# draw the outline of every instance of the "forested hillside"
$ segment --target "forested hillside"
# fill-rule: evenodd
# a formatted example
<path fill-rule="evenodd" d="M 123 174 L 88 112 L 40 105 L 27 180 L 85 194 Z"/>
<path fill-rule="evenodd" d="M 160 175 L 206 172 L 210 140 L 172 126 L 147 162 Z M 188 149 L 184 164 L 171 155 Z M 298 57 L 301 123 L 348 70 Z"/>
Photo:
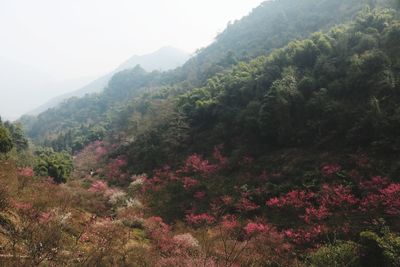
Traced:
<path fill-rule="evenodd" d="M 6 122 L 0 126 L 0 182 L 7 185 L 0 193 L 0 254 L 8 265 L 129 266 L 400 266 L 400 163 L 398 155 L 400 147 L 400 36 L 400 14 L 394 1 L 301 0 L 297 1 L 277 0 L 264 3 L 243 19 L 230 24 L 209 47 L 203 49 L 182 67 L 168 72 L 147 72 L 139 66 L 115 74 L 103 93 L 74 98 L 36 117 L 25 117 L 20 119 L 33 143 L 29 144 L 19 125 Z"/>
<path fill-rule="evenodd" d="M 88 94 L 102 92 L 115 73 L 125 70 L 133 68 L 137 65 L 141 65 L 141 67 L 148 71 L 158 70 L 159 71 L 163 71 L 170 70 L 182 65 L 189 58 L 189 54 L 173 47 L 163 47 L 158 50 L 150 54 L 142 55 L 135 55 L 130 58 L 121 64 L 113 71 L 100 77 L 75 91 L 64 94 L 52 99 L 29 113 L 29 115 L 37 115 L 49 109 L 57 106 L 64 101 L 73 97 L 82 97 Z"/>
<path fill-rule="evenodd" d="M 304 1 L 298 1 L 283 0 L 279 1 L 266 1 L 258 7 L 254 9 L 251 14 L 238 21 L 232 23 L 220 34 L 216 37 L 216 41 L 212 44 L 199 52 L 198 56 L 194 58 L 183 67 L 184 79 L 189 76 L 189 81 L 197 86 L 202 85 L 206 79 L 225 68 L 234 64 L 238 61 L 246 61 L 255 57 L 269 53 L 274 49 L 285 45 L 292 40 L 305 38 L 310 34 L 317 31 L 323 31 L 327 30 L 335 24 L 339 24 L 354 18 L 355 14 L 368 4 L 374 6 L 390 6 L 391 2 L 386 0 L 368 1 L 357 0 L 319 1 L 312 0 Z"/>
<path fill-rule="evenodd" d="M 122 117 L 114 114 L 132 98 L 125 98 L 128 94 L 132 97 L 143 91 L 163 91 L 175 95 L 206 84 L 208 79 L 217 73 L 220 73 L 241 61 L 247 61 L 261 55 L 266 55 L 276 48 L 282 47 L 292 40 L 305 37 L 318 30 L 327 30 L 333 25 L 350 20 L 367 4 L 365 0 L 341 1 L 318 1 L 312 0 L 296 2 L 285 0 L 282 1 L 268 1 L 253 10 L 250 15 L 229 25 L 216 39 L 214 43 L 202 50 L 182 67 L 172 71 L 161 73 L 154 72 L 150 73 L 141 72 L 138 68 L 116 74 L 111 81 L 105 93 L 86 97 L 79 99 L 72 99 L 56 108 L 47 111 L 34 118 L 23 117 L 22 121 L 26 128 L 29 136 L 38 142 L 47 144 L 60 149 L 71 149 L 75 151 L 83 146 L 79 143 L 87 144 L 90 139 L 87 133 L 98 126 L 107 128 L 114 117 Z M 383 6 L 388 5 L 387 1 L 380 1 L 374 5 Z M 125 92 L 121 98 L 121 91 Z"/>

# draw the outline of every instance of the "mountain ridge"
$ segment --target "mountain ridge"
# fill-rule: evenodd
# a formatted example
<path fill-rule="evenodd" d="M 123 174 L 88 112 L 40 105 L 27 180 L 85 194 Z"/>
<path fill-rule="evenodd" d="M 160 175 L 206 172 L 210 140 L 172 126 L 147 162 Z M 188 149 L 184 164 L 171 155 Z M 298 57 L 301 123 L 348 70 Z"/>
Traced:
<path fill-rule="evenodd" d="M 87 94 L 101 92 L 107 85 L 114 74 L 127 69 L 133 68 L 137 65 L 140 65 L 145 70 L 150 72 L 156 70 L 165 71 L 176 68 L 185 63 L 185 61 L 189 59 L 190 55 L 182 50 L 171 46 L 164 46 L 154 52 L 142 55 L 134 55 L 122 63 L 112 71 L 96 79 L 82 87 L 71 92 L 60 95 L 48 101 L 30 112 L 26 113 L 26 115 L 37 115 L 48 109 L 56 106 L 65 100 L 72 97 L 82 97 Z"/>

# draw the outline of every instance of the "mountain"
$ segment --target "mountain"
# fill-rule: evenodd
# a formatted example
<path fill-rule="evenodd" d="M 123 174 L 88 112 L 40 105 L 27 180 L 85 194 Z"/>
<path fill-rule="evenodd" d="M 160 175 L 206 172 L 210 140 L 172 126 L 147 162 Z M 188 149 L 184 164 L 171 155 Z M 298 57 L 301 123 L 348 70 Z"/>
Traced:
<path fill-rule="evenodd" d="M 80 89 L 76 91 L 72 96 L 82 96 L 88 93 L 99 92 L 105 88 L 113 75 L 118 72 L 128 69 L 134 68 L 135 66 L 139 65 L 145 70 L 149 72 L 156 70 L 161 71 L 165 71 L 177 68 L 187 61 L 189 58 L 189 54 L 179 49 L 172 47 L 163 47 L 156 51 L 152 53 L 144 55 L 135 55 L 130 58 L 117 67 L 114 71 L 99 78 Z"/>
<path fill-rule="evenodd" d="M 139 70 L 133 71 L 127 70 L 115 73 L 109 85 L 103 93 L 97 96 L 72 99 L 66 103 L 62 103 L 49 111 L 41 113 L 35 118 L 23 118 L 26 124 L 27 131 L 31 138 L 45 141 L 48 135 L 53 139 L 60 135 L 73 130 L 72 125 L 79 128 L 80 124 L 92 123 L 108 121 L 107 117 L 119 116 L 107 113 L 116 111 L 116 106 L 120 106 L 131 97 L 138 95 L 144 90 L 161 88 L 172 86 L 174 90 L 167 90 L 167 95 L 173 92 L 177 93 L 206 85 L 208 79 L 217 74 L 221 73 L 242 61 L 248 61 L 257 56 L 270 53 L 274 49 L 284 46 L 293 39 L 299 39 L 304 38 L 319 29 L 326 30 L 335 25 L 353 19 L 356 14 L 366 6 L 366 0 L 337 0 L 333 1 L 323 0 L 304 0 L 295 3 L 290 0 L 281 0 L 279 1 L 267 1 L 258 6 L 247 16 L 231 24 L 220 34 L 216 38 L 214 43 L 199 51 L 181 67 L 171 71 L 145 74 Z M 101 89 L 100 85 L 85 87 L 82 91 L 78 90 L 81 96 L 88 90 Z M 96 105 L 90 113 L 88 103 Z M 102 85 L 106 82 L 101 79 L 95 83 Z M 135 82 L 136 77 L 140 82 Z M 87 113 L 87 117 L 81 115 Z M 382 6 L 387 4 L 383 1 Z"/>
<path fill-rule="evenodd" d="M 198 51 L 197 55 L 184 64 L 179 77 L 195 87 L 203 86 L 205 81 L 216 73 L 222 71 L 228 67 L 233 65 L 240 61 L 247 61 L 258 56 L 266 54 L 277 48 L 282 47 L 292 40 L 305 38 L 310 34 L 316 31 L 324 31 L 335 25 L 353 19 L 357 12 L 369 5 L 374 5 L 378 7 L 390 7 L 392 4 L 392 0 L 338 0 L 331 1 L 327 0 L 302 0 L 301 2 L 289 0 L 281 0 L 277 1 L 266 1 L 257 7 L 253 9 L 251 13 L 241 19 L 229 24 L 226 29 L 217 36 L 212 44 Z"/>
<path fill-rule="evenodd" d="M 69 99 L 36 117 L 23 117 L 21 121 L 34 143 L 48 147 L 36 149 L 35 154 L 20 156 L 19 162 L 12 163 L 19 156 L 13 147 L 20 143 L 20 150 L 27 149 L 18 127 L 5 123 L 0 134 L 0 153 L 12 153 L 4 163 L 0 160 L 0 173 L 7 186 L 0 186 L 0 239 L 5 240 L 4 255 L 11 260 L 9 265 L 57 265 L 196 266 L 354 266 L 400 266 L 400 159 L 400 11 L 389 7 L 392 1 L 334 0 L 267 1 L 246 17 L 228 27 L 212 45 L 200 51 L 183 66 L 174 70 L 149 72 L 138 65 L 114 74 L 103 92 Z"/>
<path fill-rule="evenodd" d="M 83 87 L 75 91 L 58 96 L 50 100 L 27 114 L 36 115 L 48 109 L 56 106 L 65 100 L 72 97 L 82 97 L 87 94 L 101 92 L 107 85 L 114 74 L 123 70 L 129 69 L 139 65 L 146 70 L 150 72 L 156 70 L 161 71 L 165 71 L 179 67 L 189 59 L 190 55 L 182 50 L 172 47 L 166 46 L 152 53 L 143 55 L 134 55 L 126 61 L 121 64 L 113 71 L 89 83 Z"/>

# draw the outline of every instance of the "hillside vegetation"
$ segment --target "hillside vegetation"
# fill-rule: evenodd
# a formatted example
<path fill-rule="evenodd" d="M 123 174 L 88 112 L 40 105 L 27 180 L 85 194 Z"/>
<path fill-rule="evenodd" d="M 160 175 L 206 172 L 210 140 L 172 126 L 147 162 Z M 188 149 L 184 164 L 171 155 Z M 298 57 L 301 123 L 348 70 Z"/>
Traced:
<path fill-rule="evenodd" d="M 226 30 L 216 37 L 215 43 L 199 51 L 196 55 L 180 68 L 172 71 L 162 73 L 156 72 L 148 73 L 137 67 L 117 73 L 111 80 L 104 93 L 96 94 L 78 99 L 72 98 L 58 107 L 44 112 L 35 118 L 26 117 L 21 120 L 24 124 L 30 138 L 42 144 L 50 145 L 60 150 L 82 148 L 82 143 L 87 144 L 91 138 L 87 137 L 90 130 L 98 131 L 97 127 L 104 127 L 111 130 L 115 128 L 115 123 L 125 116 L 117 113 L 122 109 L 127 109 L 133 98 L 140 95 L 144 92 L 151 92 L 155 91 L 164 98 L 178 95 L 182 92 L 206 85 L 208 79 L 218 73 L 222 73 L 242 61 L 246 62 L 258 56 L 269 54 L 273 49 L 282 47 L 292 40 L 305 38 L 315 31 L 325 31 L 337 24 L 350 21 L 369 1 L 359 0 L 346 1 L 342 0 L 328 1 L 305 0 L 294 3 L 288 0 L 268 1 L 256 8 L 246 17 L 229 25 Z M 388 6 L 389 0 L 374 3 L 379 6 Z"/>
<path fill-rule="evenodd" d="M 0 259 L 8 266 L 198 266 L 400 266 L 400 162 L 398 156 L 400 145 L 400 27 L 399 12 L 392 1 L 356 1 L 278 0 L 264 3 L 243 19 L 229 25 L 210 46 L 200 51 L 182 67 L 168 72 L 147 72 L 139 66 L 115 74 L 103 93 L 74 98 L 34 118 L 25 117 L 20 120 L 34 144 L 29 144 L 19 126 L 8 122 L 0 126 L 0 182 L 4 185 L 0 194 Z"/>

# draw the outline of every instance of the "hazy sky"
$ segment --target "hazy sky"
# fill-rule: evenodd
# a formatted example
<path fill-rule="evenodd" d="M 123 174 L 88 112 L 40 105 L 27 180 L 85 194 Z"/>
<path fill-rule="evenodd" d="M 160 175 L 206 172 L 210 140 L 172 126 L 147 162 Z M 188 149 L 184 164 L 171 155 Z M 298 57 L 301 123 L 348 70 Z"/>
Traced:
<path fill-rule="evenodd" d="M 29 68 L 40 74 L 40 81 L 35 81 L 27 88 L 16 90 L 11 87 L 0 87 L 0 115 L 16 117 L 15 113 L 24 112 L 39 105 L 59 93 L 76 89 L 61 85 L 65 81 L 69 82 L 78 80 L 77 84 L 84 83 L 97 76 L 113 69 L 132 55 L 150 53 L 163 46 L 169 45 L 191 52 L 209 44 L 218 33 L 224 29 L 228 22 L 241 18 L 263 1 L 259 0 L 148 0 L 144 1 L 128 0 L 0 0 L 0 58 L 16 64 L 23 64 L 25 70 Z M 28 90 L 32 96 L 23 107 L 15 107 L 21 99 L 21 92 L 26 92 Z M 54 88 L 38 88 L 37 84 L 60 84 Z M 0 85 L 4 84 L 5 77 L 0 73 Z M 18 97 L 14 96 L 13 91 L 18 91 Z M 5 106 L 13 105 L 13 111 Z M 22 72 L 20 79 L 24 79 Z"/>

